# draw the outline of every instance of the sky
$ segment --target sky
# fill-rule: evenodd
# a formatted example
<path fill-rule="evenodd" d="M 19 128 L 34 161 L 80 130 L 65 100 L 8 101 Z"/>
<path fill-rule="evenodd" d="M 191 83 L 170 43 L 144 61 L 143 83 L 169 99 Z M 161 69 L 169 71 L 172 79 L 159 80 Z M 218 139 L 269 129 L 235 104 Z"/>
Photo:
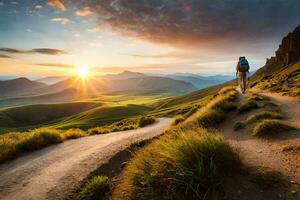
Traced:
<path fill-rule="evenodd" d="M 119 73 L 124 70 L 137 71 L 147 73 L 174 73 L 225 74 L 234 72 L 236 63 L 239 56 L 246 56 L 251 66 L 252 71 L 263 66 L 267 57 L 273 56 L 282 38 L 300 24 L 300 0 L 294 0 L 43 0 L 0 0 L 0 76 L 57 76 L 74 74 L 77 67 L 88 67 L 93 74 Z"/>

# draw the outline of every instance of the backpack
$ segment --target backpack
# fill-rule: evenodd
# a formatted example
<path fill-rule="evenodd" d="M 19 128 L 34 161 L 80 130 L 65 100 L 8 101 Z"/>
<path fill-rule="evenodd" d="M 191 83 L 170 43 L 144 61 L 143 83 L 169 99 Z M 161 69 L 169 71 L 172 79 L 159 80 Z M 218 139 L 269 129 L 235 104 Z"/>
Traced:
<path fill-rule="evenodd" d="M 250 67 L 249 68 L 249 64 L 247 60 L 245 59 L 247 58 L 243 58 L 238 62 L 240 62 L 240 66 L 239 71 L 242 72 L 248 72 Z"/>

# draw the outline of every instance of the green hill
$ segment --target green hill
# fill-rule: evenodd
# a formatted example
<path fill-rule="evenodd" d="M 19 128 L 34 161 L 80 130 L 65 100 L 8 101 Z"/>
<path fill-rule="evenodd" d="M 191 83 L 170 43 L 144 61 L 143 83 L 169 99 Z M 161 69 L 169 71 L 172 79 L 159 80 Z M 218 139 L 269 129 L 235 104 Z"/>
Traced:
<path fill-rule="evenodd" d="M 46 123 L 68 116 L 72 115 L 94 108 L 102 105 L 103 104 L 84 102 L 78 102 L 74 103 L 52 104 L 40 104 L 23 106 L 15 107 L 4 109 L 0 111 L 0 128 L 14 128 L 24 126 L 28 126 L 41 124 Z"/>
<path fill-rule="evenodd" d="M 76 128 L 87 129 L 93 127 L 105 125 L 109 124 L 128 118 L 136 116 L 145 114 L 152 110 L 152 108 L 146 106 L 138 105 L 132 105 L 128 105 L 120 106 L 104 106 L 95 108 L 75 115 L 67 117 L 56 122 L 48 126 L 54 128 L 66 129 L 69 128 Z"/>

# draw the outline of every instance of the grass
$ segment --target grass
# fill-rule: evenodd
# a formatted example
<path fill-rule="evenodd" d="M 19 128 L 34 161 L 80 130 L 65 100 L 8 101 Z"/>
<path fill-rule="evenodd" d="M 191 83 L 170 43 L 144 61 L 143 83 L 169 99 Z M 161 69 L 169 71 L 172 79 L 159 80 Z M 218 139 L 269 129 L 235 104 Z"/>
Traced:
<path fill-rule="evenodd" d="M 184 122 L 186 119 L 186 117 L 182 115 L 178 115 L 176 116 L 175 116 L 174 120 L 173 125 L 177 125 Z"/>
<path fill-rule="evenodd" d="M 281 93 L 284 95 L 286 95 L 298 97 L 300 96 L 300 87 L 298 87 L 300 83 L 300 62 L 298 61 L 299 62 L 292 63 L 287 66 L 284 63 L 280 62 L 275 62 L 268 65 L 258 70 L 257 71 L 251 78 L 252 81 L 251 86 L 255 88 L 266 90 L 270 90 L 272 92 L 276 92 Z"/>
<path fill-rule="evenodd" d="M 272 120 L 268 119 L 257 123 L 254 127 L 252 133 L 255 136 L 262 137 L 266 137 L 273 136 L 273 135 L 292 130 L 296 129 L 295 128 L 279 120 Z"/>
<path fill-rule="evenodd" d="M 152 124 L 156 122 L 156 119 L 152 116 L 143 116 L 145 117 L 141 117 L 139 121 L 139 127 L 144 127 Z"/>
<path fill-rule="evenodd" d="M 247 118 L 246 121 L 247 124 L 259 121 L 265 119 L 282 119 L 283 117 L 280 113 L 276 112 L 266 111 L 261 111 L 263 112 L 259 112 L 252 115 Z"/>
<path fill-rule="evenodd" d="M 71 114 L 62 118 L 56 118 L 51 121 L 47 119 L 51 119 L 46 116 L 47 120 L 41 120 L 40 123 L 32 125 L 33 124 L 23 121 L 16 121 L 14 117 L 4 114 L 7 111 L 0 112 L 0 124 L 3 124 L 0 129 L 0 135 L 2 131 L 2 133 L 18 131 L 24 131 L 41 127 L 55 129 L 62 129 L 66 130 L 72 128 L 77 128 L 85 130 L 96 127 L 102 126 L 106 126 L 126 119 L 140 116 L 150 112 L 154 109 L 148 106 L 140 105 L 131 105 L 115 106 L 104 105 L 86 110 L 76 114 Z M 42 111 L 42 113 L 35 113 L 34 118 L 45 118 Z M 55 108 L 51 104 L 50 108 L 55 111 L 52 112 L 56 113 Z M 25 119 L 26 115 L 24 111 L 23 116 Z M 31 118 L 31 114 L 30 114 L 27 118 Z M 51 109 L 49 109 L 49 113 L 51 113 Z M 93 105 L 100 105 L 98 104 L 90 104 Z M 62 109 L 56 112 L 61 112 Z M 44 105 L 47 107 L 48 105 Z M 33 121 L 37 122 L 36 120 Z"/>
<path fill-rule="evenodd" d="M 219 196 L 220 183 L 224 173 L 229 173 L 237 168 L 240 162 L 238 155 L 223 138 L 210 133 L 205 130 L 199 128 L 196 132 L 190 131 L 184 133 L 180 133 L 176 130 L 177 134 L 173 135 L 167 135 L 153 143 L 150 144 L 145 148 L 138 152 L 128 165 L 125 170 L 121 184 L 117 186 L 113 194 L 112 199 L 180 199 L 213 199 Z"/>
<path fill-rule="evenodd" d="M 77 195 L 76 198 L 78 200 L 94 200 L 107 199 L 107 193 L 109 190 L 109 181 L 108 177 L 104 176 L 96 176 L 94 177 L 88 181 Z"/>
<path fill-rule="evenodd" d="M 131 130 L 136 129 L 138 128 L 139 118 L 137 117 L 133 118 L 130 118 L 122 120 L 118 122 L 116 122 L 110 125 L 103 126 L 92 128 L 87 131 L 89 135 L 104 134 L 105 134 L 113 132 Z"/>
<path fill-rule="evenodd" d="M 201 126 L 206 127 L 212 127 L 223 121 L 226 117 L 226 112 L 233 110 L 235 108 L 233 103 L 237 96 L 237 92 L 235 88 L 230 86 L 229 86 L 220 91 L 216 97 L 208 104 L 204 107 L 202 108 L 194 115 L 187 121 L 197 121 Z"/>
<path fill-rule="evenodd" d="M 240 106 L 238 108 L 239 113 L 242 114 L 250 111 L 254 109 L 258 108 L 258 104 L 255 101 L 251 100 L 247 100 L 243 102 L 242 102 Z"/>
<path fill-rule="evenodd" d="M 154 140 L 152 139 L 145 139 L 143 140 L 139 140 L 134 142 L 129 145 L 128 149 L 131 151 L 135 151 L 142 148 L 148 144 L 150 143 L 150 141 Z"/>
<path fill-rule="evenodd" d="M 77 129 L 72 129 L 65 131 L 54 129 L 41 128 L 25 132 L 14 132 L 0 135 L 0 163 L 9 160 L 18 156 L 25 152 L 28 152 L 40 149 L 50 145 L 60 143 L 68 139 L 72 139 L 82 137 L 88 135 L 84 131 Z"/>
<path fill-rule="evenodd" d="M 218 199 L 221 194 L 223 177 L 235 172 L 240 167 L 240 159 L 238 153 L 226 142 L 224 138 L 204 128 L 197 123 L 200 120 L 206 119 L 210 122 L 215 122 L 220 120 L 212 113 L 222 112 L 222 120 L 226 113 L 221 103 L 231 102 L 235 99 L 237 94 L 235 89 L 231 88 L 219 93 L 211 103 L 204 107 L 184 122 L 172 127 L 164 133 L 161 137 L 140 150 L 136 154 L 128 164 L 122 174 L 121 181 L 113 191 L 111 199 L 184 199 Z M 133 146 L 145 146 L 144 142 L 137 142 Z"/>
<path fill-rule="evenodd" d="M 245 122 L 239 121 L 240 122 L 236 122 L 234 126 L 234 130 L 237 131 L 244 128 L 247 124 Z"/>

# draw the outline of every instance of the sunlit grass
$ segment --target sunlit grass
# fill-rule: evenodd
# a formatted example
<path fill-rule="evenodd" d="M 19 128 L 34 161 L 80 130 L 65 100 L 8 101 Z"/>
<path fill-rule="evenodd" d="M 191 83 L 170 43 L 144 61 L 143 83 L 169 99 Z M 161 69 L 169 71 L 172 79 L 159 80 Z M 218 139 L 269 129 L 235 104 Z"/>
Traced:
<path fill-rule="evenodd" d="M 252 133 L 254 136 L 261 137 L 270 137 L 280 133 L 283 133 L 289 131 L 297 129 L 279 120 L 272 120 L 268 119 L 257 123 L 253 129 Z"/>

